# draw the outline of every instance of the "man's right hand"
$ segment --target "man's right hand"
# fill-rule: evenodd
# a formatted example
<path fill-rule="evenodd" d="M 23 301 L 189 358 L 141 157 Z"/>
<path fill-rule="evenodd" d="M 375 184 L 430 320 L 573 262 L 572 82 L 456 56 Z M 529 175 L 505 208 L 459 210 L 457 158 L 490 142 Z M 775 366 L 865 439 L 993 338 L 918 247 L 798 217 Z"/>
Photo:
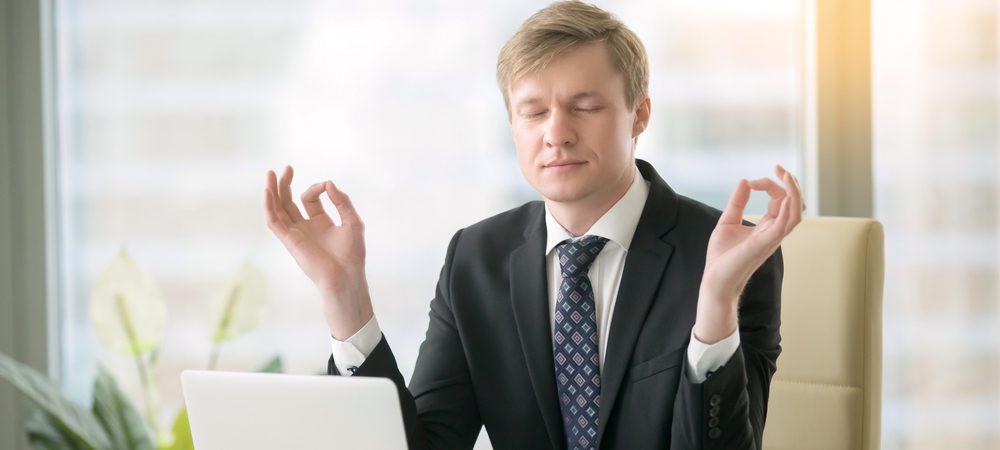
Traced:
<path fill-rule="evenodd" d="M 364 326 L 374 316 L 365 272 L 364 226 L 347 195 L 341 191 L 330 181 L 312 184 L 300 197 L 308 216 L 306 220 L 292 200 L 290 187 L 293 174 L 292 166 L 286 166 L 279 182 L 274 171 L 268 171 L 265 192 L 265 210 L 268 226 L 286 248 L 306 275 L 315 283 L 323 298 L 324 314 L 332 336 L 337 340 L 345 341 Z M 337 226 L 323 208 L 319 197 L 324 191 L 331 200 L 341 219 L 341 225 Z"/>

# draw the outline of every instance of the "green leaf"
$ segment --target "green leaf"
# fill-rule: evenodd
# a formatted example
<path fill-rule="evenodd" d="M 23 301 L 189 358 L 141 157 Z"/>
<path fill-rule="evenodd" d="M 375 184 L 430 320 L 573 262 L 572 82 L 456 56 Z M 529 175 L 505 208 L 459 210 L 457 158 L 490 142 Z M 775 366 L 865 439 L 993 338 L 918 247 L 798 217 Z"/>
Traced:
<path fill-rule="evenodd" d="M 280 355 L 275 355 L 270 361 L 263 366 L 259 368 L 256 372 L 263 373 L 283 373 L 283 363 Z"/>
<path fill-rule="evenodd" d="M 118 387 L 114 379 L 103 367 L 99 367 L 98 374 L 94 382 L 92 411 L 111 439 L 113 448 L 117 450 L 154 450 L 154 447 L 144 423 L 141 417 L 129 400 Z"/>
<path fill-rule="evenodd" d="M 89 306 L 90 319 L 94 330 L 101 342 L 108 348 L 129 355 L 141 355 L 149 351 L 157 349 L 161 345 L 166 324 L 166 304 L 161 288 L 152 276 L 143 270 L 121 249 L 118 255 L 112 262 L 94 281 L 91 287 Z"/>
<path fill-rule="evenodd" d="M 66 399 L 50 381 L 35 370 L 12 359 L 4 353 L 0 351 L 0 378 L 5 379 L 36 405 L 45 413 L 51 416 L 51 422 L 62 431 L 83 449 L 88 450 L 101 450 L 110 448 L 110 442 L 107 435 L 99 423 L 90 412 Z"/>
<path fill-rule="evenodd" d="M 220 343 L 230 341 L 257 328 L 264 321 L 267 303 L 265 294 L 266 290 L 265 274 L 249 263 L 245 263 L 236 275 L 215 297 L 212 302 L 212 322 L 215 328 L 212 334 L 213 343 Z"/>
<path fill-rule="evenodd" d="M 194 450 L 194 446 L 187 412 L 186 408 L 182 408 L 179 412 L 174 422 L 172 429 L 175 439 L 174 443 L 168 450 Z"/>
<path fill-rule="evenodd" d="M 58 424 L 58 420 L 47 414 L 37 407 L 30 407 L 26 412 L 22 419 L 22 423 L 27 435 L 27 439 L 32 448 L 38 450 L 80 450 L 84 448 L 75 442 L 73 437 L 66 432 L 62 430 Z"/>

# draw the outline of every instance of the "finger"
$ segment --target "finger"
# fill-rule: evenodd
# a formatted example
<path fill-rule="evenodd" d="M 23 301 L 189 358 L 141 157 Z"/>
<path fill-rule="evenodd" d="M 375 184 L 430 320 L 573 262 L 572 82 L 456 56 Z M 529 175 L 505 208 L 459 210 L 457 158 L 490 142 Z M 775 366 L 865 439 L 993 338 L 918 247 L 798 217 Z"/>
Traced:
<path fill-rule="evenodd" d="M 791 198 L 786 197 L 782 202 L 778 213 L 766 231 L 768 236 L 768 240 L 773 243 L 778 242 L 783 238 L 786 233 L 787 225 L 789 221 L 791 209 Z"/>
<path fill-rule="evenodd" d="M 784 199 L 779 197 L 780 198 L 771 197 L 768 202 L 767 215 L 764 217 L 770 217 L 772 218 L 777 216 L 779 212 L 780 206 Z"/>
<path fill-rule="evenodd" d="M 292 221 L 293 223 L 304 220 L 303 216 L 295 204 L 292 199 L 291 187 L 290 187 L 293 176 L 293 168 L 290 166 L 286 166 L 283 172 L 279 185 L 278 194 L 281 206 L 286 212 Z"/>
<path fill-rule="evenodd" d="M 267 178 L 268 180 L 267 185 L 273 211 L 275 212 L 277 218 L 287 225 L 292 223 L 291 219 L 283 208 L 281 208 L 280 199 L 278 195 L 278 190 L 276 178 L 276 174 L 269 169 Z"/>
<path fill-rule="evenodd" d="M 763 221 L 755 227 L 751 236 L 755 247 L 762 249 L 770 248 L 776 241 L 780 241 L 782 232 L 784 228 L 783 222 L 780 222 L 781 215 L 784 208 L 781 207 L 776 217 L 772 218 L 766 222 Z M 786 202 L 783 199 L 783 207 Z"/>
<path fill-rule="evenodd" d="M 797 189 L 794 178 L 791 173 L 785 172 L 785 182 L 790 188 L 790 194 L 788 198 L 789 202 L 789 219 L 784 230 L 784 235 L 790 233 L 801 221 L 803 208 L 803 203 L 801 195 Z"/>
<path fill-rule="evenodd" d="M 310 219 L 325 220 L 330 220 L 324 209 L 319 196 L 324 190 L 324 182 L 312 184 L 301 196 L 301 201 Z"/>
<path fill-rule="evenodd" d="M 287 228 L 290 223 L 286 213 L 277 206 L 277 197 L 271 186 L 274 181 L 275 175 L 272 171 L 268 171 L 268 184 L 265 189 L 264 196 L 264 201 L 266 220 L 268 227 L 273 231 L 277 233 L 283 233 Z"/>
<path fill-rule="evenodd" d="M 734 225 L 738 225 L 742 223 L 743 214 L 749 198 L 751 189 L 746 179 L 741 179 L 732 194 L 718 222 L 719 225 L 725 224 Z"/>
<path fill-rule="evenodd" d="M 268 226 L 272 231 L 279 232 L 285 231 L 290 223 L 285 213 L 276 207 L 275 202 L 275 196 L 271 193 L 269 189 L 265 189 L 265 212 Z"/>
<path fill-rule="evenodd" d="M 779 185 L 772 180 L 767 178 L 763 178 L 761 179 L 753 180 L 749 182 L 751 188 L 755 190 L 764 191 L 768 192 L 769 198 L 767 212 L 765 217 L 771 217 L 772 218 L 777 216 L 782 201 L 787 195 L 785 190 Z"/>
<path fill-rule="evenodd" d="M 324 184 L 327 194 L 336 208 L 341 219 L 341 223 L 350 225 L 363 227 L 363 224 L 353 205 L 348 195 L 342 191 L 341 192 L 331 180 Z"/>
<path fill-rule="evenodd" d="M 784 180 L 789 189 L 789 195 L 797 195 L 801 206 L 801 210 L 805 211 L 807 208 L 804 201 L 804 196 L 801 190 L 801 186 L 797 178 L 792 173 L 788 171 L 781 165 L 777 164 L 775 168 L 777 174 Z M 785 180 L 785 173 L 789 176 L 791 181 Z"/>
<path fill-rule="evenodd" d="M 766 191 L 772 199 L 783 199 L 787 194 L 786 190 L 769 178 L 758 179 L 749 181 L 749 185 L 753 190 Z"/>

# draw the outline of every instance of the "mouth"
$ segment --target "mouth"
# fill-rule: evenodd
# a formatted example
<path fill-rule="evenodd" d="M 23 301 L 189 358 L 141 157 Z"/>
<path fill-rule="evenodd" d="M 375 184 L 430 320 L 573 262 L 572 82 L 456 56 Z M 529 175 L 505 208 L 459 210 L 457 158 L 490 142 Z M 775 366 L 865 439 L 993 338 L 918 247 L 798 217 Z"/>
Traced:
<path fill-rule="evenodd" d="M 543 165 L 543 168 L 567 168 L 572 166 L 576 166 L 586 164 L 586 161 L 564 160 L 558 160 Z"/>

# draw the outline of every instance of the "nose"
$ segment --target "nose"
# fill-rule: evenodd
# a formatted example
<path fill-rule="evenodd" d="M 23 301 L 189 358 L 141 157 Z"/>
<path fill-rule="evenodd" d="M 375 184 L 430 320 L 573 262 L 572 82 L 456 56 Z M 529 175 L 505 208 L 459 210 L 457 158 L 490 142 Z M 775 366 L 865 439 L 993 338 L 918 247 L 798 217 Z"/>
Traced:
<path fill-rule="evenodd" d="M 572 119 L 569 115 L 558 109 L 554 109 L 549 115 L 544 136 L 544 139 L 546 147 L 558 147 L 571 146 L 575 144 L 577 137 L 572 123 Z"/>

